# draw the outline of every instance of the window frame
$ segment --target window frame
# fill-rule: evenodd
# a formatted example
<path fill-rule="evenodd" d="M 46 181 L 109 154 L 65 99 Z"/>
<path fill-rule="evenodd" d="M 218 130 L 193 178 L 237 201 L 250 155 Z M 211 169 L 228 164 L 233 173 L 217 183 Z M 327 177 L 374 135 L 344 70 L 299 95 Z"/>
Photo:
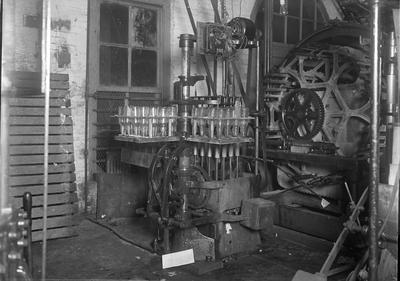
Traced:
<path fill-rule="evenodd" d="M 156 0 L 135 1 L 125 0 L 89 0 L 89 15 L 88 19 L 89 23 L 88 30 L 88 64 L 89 68 L 88 75 L 88 84 L 90 93 L 99 92 L 121 92 L 161 94 L 162 99 L 169 95 L 170 73 L 169 65 L 170 39 L 170 1 Z M 104 3 L 122 5 L 128 7 L 129 11 L 128 44 L 112 43 L 101 42 L 100 37 L 100 5 Z M 108 85 L 101 85 L 100 81 L 100 46 L 122 47 L 128 50 L 128 71 L 127 75 L 128 81 L 128 86 Z M 139 48 L 133 46 L 132 33 L 132 6 L 147 8 L 157 11 L 157 47 L 149 47 Z M 157 87 L 141 86 L 131 86 L 132 54 L 132 49 L 157 50 Z"/>
<path fill-rule="evenodd" d="M 284 16 L 274 11 L 273 4 L 271 8 L 272 9 L 271 13 L 273 17 L 278 16 L 283 17 L 284 23 L 284 42 L 272 40 L 272 43 L 292 45 L 295 45 L 302 40 L 306 38 L 309 34 L 303 36 L 303 20 L 308 22 L 313 23 L 313 33 L 318 29 L 318 12 L 319 12 L 324 22 L 327 23 L 327 19 L 320 7 L 320 0 L 314 0 L 314 8 L 313 19 L 304 18 L 303 7 L 303 0 L 294 0 L 300 2 L 300 7 L 299 16 L 287 15 Z M 295 43 L 288 43 L 288 18 L 295 19 L 299 20 L 299 30 L 298 28 L 299 40 Z M 272 37 L 273 39 L 273 30 L 272 28 Z M 272 0 L 270 1 L 276 1 Z"/>

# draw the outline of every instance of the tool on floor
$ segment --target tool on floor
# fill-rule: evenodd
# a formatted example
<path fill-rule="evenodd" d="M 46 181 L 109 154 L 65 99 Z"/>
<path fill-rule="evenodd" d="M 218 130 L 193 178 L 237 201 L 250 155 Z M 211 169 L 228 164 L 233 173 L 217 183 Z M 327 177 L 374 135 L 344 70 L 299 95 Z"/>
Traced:
<path fill-rule="evenodd" d="M 332 266 L 342 247 L 348 235 L 353 229 L 354 226 L 356 226 L 356 219 L 358 219 L 359 213 L 363 210 L 363 206 L 367 199 L 367 194 L 368 188 L 366 188 L 360 198 L 357 204 L 354 208 L 351 215 L 346 223 L 344 223 L 344 227 L 342 231 L 339 235 L 335 243 L 323 265 L 320 271 L 314 274 L 310 273 L 300 270 L 298 270 L 292 280 L 293 281 L 326 281 L 329 276 L 332 276 L 353 268 L 354 264 L 348 264 L 334 268 L 332 270 Z"/>

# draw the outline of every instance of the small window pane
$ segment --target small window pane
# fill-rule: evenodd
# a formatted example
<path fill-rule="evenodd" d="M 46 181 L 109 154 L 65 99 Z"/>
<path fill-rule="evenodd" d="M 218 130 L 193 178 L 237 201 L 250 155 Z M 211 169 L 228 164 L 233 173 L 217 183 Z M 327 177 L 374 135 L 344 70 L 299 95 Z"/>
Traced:
<path fill-rule="evenodd" d="M 288 1 L 288 15 L 299 17 L 300 17 L 300 5 L 301 1 L 299 0 L 296 0 L 292 1 Z"/>
<path fill-rule="evenodd" d="M 157 87 L 157 53 L 156 51 L 137 49 L 132 49 L 132 57 L 131 80 L 132 86 L 140 86 Z"/>
<path fill-rule="evenodd" d="M 101 4 L 100 11 L 100 39 L 102 42 L 111 43 L 128 44 L 128 31 L 129 13 L 129 8 L 121 5 L 113 4 Z"/>
<path fill-rule="evenodd" d="M 273 20 L 273 41 L 275 42 L 279 42 L 284 43 L 284 26 L 285 28 L 284 21 L 284 16 L 282 16 L 274 15 Z"/>
<path fill-rule="evenodd" d="M 302 29 L 302 39 L 304 39 L 307 35 L 311 34 L 314 30 L 314 26 L 313 22 L 303 20 Z"/>
<path fill-rule="evenodd" d="M 133 23 L 133 41 L 134 39 L 133 45 L 136 47 L 153 47 L 157 46 L 157 11 L 149 9 L 137 7 L 132 7 Z"/>
<path fill-rule="evenodd" d="M 126 48 L 113 47 L 105 46 L 100 46 L 100 68 L 99 72 L 100 76 L 100 84 L 105 85 L 127 86 L 128 68 L 128 52 Z"/>
<path fill-rule="evenodd" d="M 308 19 L 314 20 L 315 5 L 315 0 L 303 0 L 303 18 Z"/>
<path fill-rule="evenodd" d="M 287 43 L 290 44 L 296 44 L 299 40 L 299 19 L 293 18 L 288 17 L 287 22 Z"/>

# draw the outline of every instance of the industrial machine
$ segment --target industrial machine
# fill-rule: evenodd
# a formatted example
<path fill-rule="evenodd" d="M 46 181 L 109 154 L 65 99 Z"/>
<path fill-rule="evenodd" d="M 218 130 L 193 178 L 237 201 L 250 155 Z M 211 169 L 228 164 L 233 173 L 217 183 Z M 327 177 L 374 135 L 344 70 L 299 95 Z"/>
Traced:
<path fill-rule="evenodd" d="M 123 147 L 122 157 L 149 168 L 148 181 L 148 196 L 145 214 L 155 223 L 154 250 L 160 253 L 168 253 L 188 249 L 193 249 L 195 261 L 211 261 L 220 260 L 236 254 L 255 251 L 261 242 L 260 237 L 260 230 L 271 229 L 274 203 L 257 197 L 257 178 L 251 159 L 258 156 L 248 154 L 250 145 L 254 154 L 258 154 L 258 128 L 251 130 L 258 121 L 258 117 L 250 117 L 249 108 L 243 98 L 235 94 L 235 84 L 233 77 L 234 57 L 240 49 L 259 48 L 254 23 L 246 18 L 235 18 L 226 23 L 200 23 L 194 28 L 197 35 L 185 34 L 180 35 L 179 46 L 182 51 L 182 73 L 174 86 L 174 100 L 167 106 L 151 107 L 129 105 L 127 99 L 118 116 L 121 127 L 121 133 L 116 139 L 133 145 Z M 205 78 L 201 75 L 191 76 L 191 58 L 195 50 L 202 56 L 212 56 L 222 64 L 222 85 L 219 91 L 215 86 L 215 72 L 212 91 L 218 95 L 190 96 L 190 88 Z M 147 146 L 152 152 L 152 161 L 146 163 L 145 157 L 137 157 Z M 208 82 L 213 80 L 207 75 Z"/>
<path fill-rule="evenodd" d="M 395 202 L 398 195 L 399 177 L 398 165 L 392 166 L 398 157 L 394 143 L 396 136 L 393 132 L 398 116 L 396 61 L 394 32 L 396 20 L 383 28 L 375 22 L 368 27 L 368 22 L 374 20 L 382 14 L 389 16 L 381 21 L 388 23 L 393 20 L 391 8 L 397 6 L 389 3 L 379 11 L 379 1 L 373 1 L 371 12 L 375 15 L 370 17 L 367 1 L 338 1 L 345 9 L 345 16 L 356 19 L 358 23 L 336 22 L 316 32 L 297 44 L 278 68 L 266 75 L 264 82 L 264 98 L 266 115 L 261 126 L 262 134 L 265 138 L 263 145 L 264 157 L 268 158 L 269 188 L 261 196 L 277 203 L 274 223 L 283 227 L 335 242 L 319 273 L 311 274 L 300 271 L 296 273 L 293 280 L 326 280 L 330 276 L 354 268 L 346 280 L 376 280 L 378 262 L 380 280 L 392 280 L 393 270 L 397 263 L 397 251 L 393 252 L 393 246 L 398 244 L 397 239 L 391 236 L 388 243 L 383 242 L 387 233 L 398 235 L 398 211 Z M 353 265 L 333 266 L 344 245 L 361 255 Z M 356 13 L 351 4 L 364 9 L 364 14 Z M 375 201 L 377 197 L 381 205 L 377 208 Z M 380 59 L 384 60 L 380 67 Z M 381 248 L 378 252 L 377 245 Z"/>

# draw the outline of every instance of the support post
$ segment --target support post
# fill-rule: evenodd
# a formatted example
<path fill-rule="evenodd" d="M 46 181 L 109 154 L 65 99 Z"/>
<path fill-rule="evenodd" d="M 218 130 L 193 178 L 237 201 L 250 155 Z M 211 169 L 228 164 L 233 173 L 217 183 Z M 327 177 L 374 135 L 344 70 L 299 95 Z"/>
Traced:
<path fill-rule="evenodd" d="M 378 253 L 377 241 L 378 243 L 377 222 L 379 175 L 379 119 L 380 83 L 380 49 L 380 0 L 371 0 L 371 59 L 372 63 L 371 72 L 371 101 L 372 105 L 371 112 L 371 131 L 370 164 L 369 204 L 369 266 L 368 281 L 378 281 L 377 273 Z"/>
<path fill-rule="evenodd" d="M 46 266 L 47 244 L 47 216 L 48 194 L 48 161 L 49 125 L 49 117 L 50 95 L 50 66 L 51 68 L 50 59 L 50 37 L 51 31 L 50 27 L 51 19 L 51 0 L 43 0 L 42 23 L 42 86 L 42 93 L 44 93 L 45 99 L 44 122 L 44 126 L 45 130 L 44 135 L 44 171 L 43 175 L 44 179 L 43 202 L 43 217 L 42 260 L 42 280 L 46 281 Z"/>

